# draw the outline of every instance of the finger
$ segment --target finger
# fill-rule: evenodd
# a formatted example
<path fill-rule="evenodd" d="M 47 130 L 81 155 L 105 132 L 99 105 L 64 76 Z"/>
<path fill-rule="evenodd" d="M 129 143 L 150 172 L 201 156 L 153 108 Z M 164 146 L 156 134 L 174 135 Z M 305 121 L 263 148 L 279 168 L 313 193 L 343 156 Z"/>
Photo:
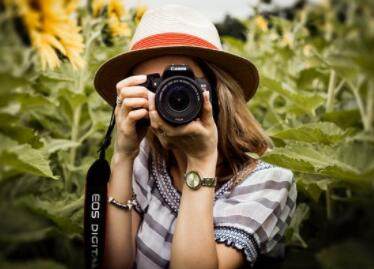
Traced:
<path fill-rule="evenodd" d="M 124 98 L 122 105 L 122 109 L 123 109 L 128 112 L 137 108 L 143 108 L 148 109 L 148 100 L 144 98 L 126 98 L 125 100 Z"/>
<path fill-rule="evenodd" d="M 201 116 L 200 117 L 201 122 L 206 125 L 212 123 L 213 120 L 214 122 L 212 110 L 212 105 L 209 99 L 210 92 L 209 91 L 205 91 L 203 92 L 204 100 L 203 107 Z"/>
<path fill-rule="evenodd" d="M 127 87 L 122 87 L 119 94 L 119 98 L 121 99 L 137 97 L 140 97 L 148 99 L 148 90 L 146 87 L 142 86 L 125 86 Z"/>
<path fill-rule="evenodd" d="M 201 123 L 198 121 L 194 120 L 186 124 L 181 125 L 174 128 L 171 134 L 171 135 L 175 136 L 194 135 L 198 133 L 200 126 L 201 128 Z"/>
<path fill-rule="evenodd" d="M 169 133 L 172 134 L 174 133 L 175 126 L 173 126 L 164 120 L 159 114 L 156 108 L 155 103 L 155 95 L 153 92 L 149 91 L 148 94 L 148 100 L 149 114 L 151 122 L 151 125 L 155 130 L 161 128 L 169 134 Z M 153 123 L 153 127 L 152 125 L 152 121 Z"/>
<path fill-rule="evenodd" d="M 159 114 L 157 110 L 152 110 L 154 111 L 149 111 L 150 122 L 153 129 L 157 130 L 161 129 L 165 131 L 167 134 L 171 136 L 174 135 L 176 126 L 173 126 L 164 120 Z"/>
<path fill-rule="evenodd" d="M 168 136 L 172 137 L 173 136 L 180 136 L 188 134 L 191 135 L 195 134 L 198 130 L 201 125 L 202 124 L 197 121 L 192 121 L 187 124 L 185 124 L 177 126 L 172 125 L 164 120 L 158 113 L 157 110 L 152 110 L 154 111 L 149 111 L 149 115 L 151 126 L 154 130 L 158 131 L 162 129 L 167 135 Z"/>
<path fill-rule="evenodd" d="M 135 122 L 141 119 L 146 117 L 148 114 L 148 110 L 144 109 L 136 109 L 138 110 L 133 110 L 129 112 L 127 117 L 131 122 Z"/>
<path fill-rule="evenodd" d="M 148 92 L 148 104 L 149 112 L 150 124 L 153 130 L 157 131 L 160 129 L 162 124 L 162 120 L 157 111 L 155 105 L 155 95 L 153 92 L 149 91 Z M 165 130 L 164 128 L 163 130 Z"/>
<path fill-rule="evenodd" d="M 147 76 L 144 74 L 140 75 L 138 75 L 126 77 L 126 78 L 120 81 L 116 84 L 117 94 L 118 95 L 120 94 L 121 88 L 129 86 L 133 86 L 137 85 L 146 81 Z"/>
<path fill-rule="evenodd" d="M 121 120 L 120 115 L 121 111 L 120 111 L 121 109 L 119 105 L 116 105 L 115 110 L 115 125 L 116 125 L 118 126 Z"/>
<path fill-rule="evenodd" d="M 149 112 L 154 111 L 156 111 L 155 100 L 155 93 L 152 92 L 148 90 L 148 100 L 149 108 Z"/>

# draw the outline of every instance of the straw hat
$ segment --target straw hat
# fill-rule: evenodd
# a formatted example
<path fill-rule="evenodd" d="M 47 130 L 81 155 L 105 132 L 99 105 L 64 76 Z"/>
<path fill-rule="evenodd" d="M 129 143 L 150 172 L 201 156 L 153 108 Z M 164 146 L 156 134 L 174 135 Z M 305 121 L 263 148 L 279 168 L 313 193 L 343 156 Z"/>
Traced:
<path fill-rule="evenodd" d="M 168 4 L 153 9 L 149 9 L 145 12 L 138 25 L 126 51 L 108 60 L 101 65 L 97 71 L 94 78 L 94 86 L 99 93 L 110 105 L 115 106 L 116 94 L 116 87 L 117 82 L 129 76 L 129 72 L 133 66 L 148 59 L 159 56 L 170 54 L 179 54 L 187 56 L 194 56 L 215 64 L 222 69 L 229 73 L 241 86 L 246 101 L 249 101 L 256 91 L 258 86 L 259 80 L 258 72 L 255 66 L 247 59 L 240 56 L 223 50 L 218 32 L 214 24 L 203 15 L 190 7 L 174 4 Z"/>

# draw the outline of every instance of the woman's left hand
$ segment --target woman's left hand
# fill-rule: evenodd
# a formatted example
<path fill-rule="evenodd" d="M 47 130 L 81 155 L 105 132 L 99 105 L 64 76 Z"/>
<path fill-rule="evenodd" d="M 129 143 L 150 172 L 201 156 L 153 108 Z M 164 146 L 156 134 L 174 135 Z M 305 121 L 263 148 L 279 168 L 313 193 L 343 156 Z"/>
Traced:
<path fill-rule="evenodd" d="M 155 94 L 148 90 L 149 110 L 149 115 L 151 124 L 151 128 L 157 132 L 163 132 L 166 141 L 185 152 L 188 161 L 216 161 L 218 156 L 218 134 L 217 127 L 214 120 L 213 115 L 212 105 L 209 99 L 209 91 L 204 91 L 203 93 L 204 99 L 202 112 L 199 118 L 196 119 L 187 124 L 177 126 L 173 126 L 166 122 L 159 114 L 155 106 Z"/>

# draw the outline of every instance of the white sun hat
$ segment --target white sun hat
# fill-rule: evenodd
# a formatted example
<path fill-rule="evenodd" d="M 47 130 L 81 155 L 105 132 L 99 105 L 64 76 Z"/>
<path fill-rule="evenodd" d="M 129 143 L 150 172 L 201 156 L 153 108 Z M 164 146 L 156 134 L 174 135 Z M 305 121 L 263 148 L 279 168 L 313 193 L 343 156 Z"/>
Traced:
<path fill-rule="evenodd" d="M 228 73 L 238 82 L 242 89 L 244 97 L 247 102 L 252 98 L 257 89 L 259 81 L 259 77 L 257 69 L 253 63 L 247 59 L 235 54 L 225 51 L 222 46 L 218 32 L 214 24 L 198 11 L 187 6 L 176 4 L 168 4 L 152 9 L 148 9 L 142 17 L 129 44 L 129 48 L 125 48 L 124 52 L 108 60 L 101 65 L 96 72 L 94 79 L 94 86 L 99 93 L 110 105 L 115 106 L 116 96 L 116 86 L 117 82 L 127 77 L 134 66 L 139 63 L 154 57 L 171 54 L 176 54 L 197 57 L 216 65 Z"/>

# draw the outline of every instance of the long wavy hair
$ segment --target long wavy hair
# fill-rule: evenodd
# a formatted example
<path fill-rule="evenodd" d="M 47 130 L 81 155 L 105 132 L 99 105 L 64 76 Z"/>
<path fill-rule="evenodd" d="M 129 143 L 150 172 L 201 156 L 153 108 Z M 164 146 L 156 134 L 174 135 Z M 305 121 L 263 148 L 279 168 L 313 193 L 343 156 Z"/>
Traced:
<path fill-rule="evenodd" d="M 194 60 L 202 70 L 205 76 L 215 85 L 218 102 L 219 110 L 218 118 L 215 119 L 218 131 L 218 151 L 217 174 L 217 184 L 216 189 L 232 178 L 230 189 L 240 183 L 256 166 L 257 160 L 248 155 L 248 153 L 255 153 L 259 156 L 263 155 L 272 144 L 270 139 L 265 133 L 261 126 L 251 113 L 245 100 L 241 87 L 231 75 L 212 63 L 195 57 Z M 152 131 L 148 130 L 146 137 L 150 145 L 151 155 L 156 152 L 162 156 L 165 160 L 169 160 L 172 154 L 171 150 L 164 149 L 157 137 Z M 223 168 L 226 168 L 226 173 L 222 175 Z"/>

